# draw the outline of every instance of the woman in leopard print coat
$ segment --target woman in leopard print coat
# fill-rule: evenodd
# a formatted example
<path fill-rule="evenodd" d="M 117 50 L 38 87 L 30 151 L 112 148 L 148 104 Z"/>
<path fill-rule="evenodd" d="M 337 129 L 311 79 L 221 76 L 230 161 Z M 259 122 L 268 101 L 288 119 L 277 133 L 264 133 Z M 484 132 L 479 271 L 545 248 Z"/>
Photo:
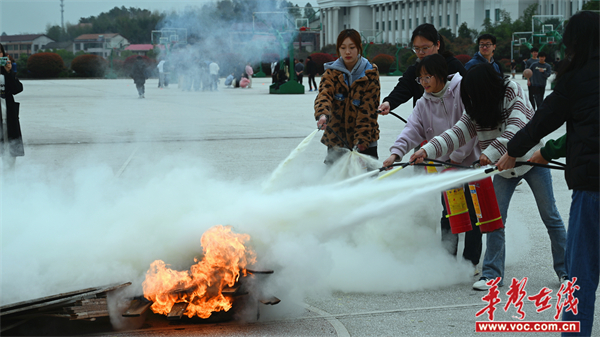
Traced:
<path fill-rule="evenodd" d="M 325 162 L 331 165 L 341 154 L 334 148 L 357 148 L 360 153 L 366 154 L 378 159 L 377 150 L 377 142 L 379 138 L 379 132 L 377 108 L 380 100 L 380 86 L 377 66 L 371 63 L 365 58 L 361 56 L 362 50 L 360 35 L 356 30 L 346 29 L 339 34 L 337 41 L 338 60 L 324 64 L 326 70 L 321 79 L 318 94 L 315 101 L 315 117 L 319 128 L 325 130 L 321 142 L 328 147 L 328 155 Z"/>

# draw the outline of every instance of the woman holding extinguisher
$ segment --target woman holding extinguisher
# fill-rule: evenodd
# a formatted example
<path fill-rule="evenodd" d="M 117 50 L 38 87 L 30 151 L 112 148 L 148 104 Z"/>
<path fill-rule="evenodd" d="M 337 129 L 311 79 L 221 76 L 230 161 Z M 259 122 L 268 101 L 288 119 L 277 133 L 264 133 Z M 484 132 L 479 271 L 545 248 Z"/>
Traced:
<path fill-rule="evenodd" d="M 453 148 L 458 148 L 473 138 L 478 137 L 481 150 L 480 163 L 484 165 L 496 163 L 506 151 L 507 142 L 534 116 L 534 111 L 523 90 L 518 84 L 499 74 L 488 64 L 482 64 L 471 68 L 461 82 L 461 98 L 465 108 L 465 112 L 457 123 L 450 129 L 435 137 L 412 156 L 409 160 L 419 163 L 426 157 L 438 157 L 452 152 Z M 540 215 L 547 229 L 551 242 L 554 269 L 561 284 L 567 280 L 565 261 L 566 230 L 555 204 L 551 175 L 548 168 L 525 166 L 521 166 L 501 173 L 494 176 L 493 182 L 501 215 L 505 226 L 510 199 L 518 183 L 524 178 L 533 192 Z M 505 233 L 503 228 L 487 234 L 487 245 L 480 280 L 473 284 L 474 290 L 489 290 L 488 281 L 501 277 L 499 286 L 503 286 L 505 255 Z M 535 151 L 541 148 L 543 144 L 539 142 L 518 160 L 525 161 L 531 157 Z"/>
<path fill-rule="evenodd" d="M 390 149 L 391 154 L 389 158 L 384 161 L 383 166 L 388 167 L 396 161 L 400 161 L 404 155 L 426 140 L 428 141 L 454 125 L 461 118 L 464 108 L 460 94 L 460 85 L 462 78 L 461 73 L 448 74 L 448 66 L 444 57 L 439 54 L 433 54 L 423 58 L 416 66 L 416 81 L 426 91 L 417 102 L 405 126 L 395 142 Z M 468 206 L 472 229 L 466 232 L 463 253 L 463 258 L 470 261 L 475 268 L 479 263 L 482 249 L 481 232 L 476 225 L 478 220 L 467 188 L 465 198 Z M 444 161 L 450 161 L 454 163 L 469 166 L 479 158 L 481 152 L 477 143 L 477 136 L 463 146 L 450 154 L 435 158 Z M 458 241 L 458 235 L 452 233 L 447 210 L 444 202 L 442 202 L 444 208 L 441 219 L 441 236 L 444 247 L 453 255 L 457 255 Z M 475 269 L 475 274 L 479 273 Z"/>

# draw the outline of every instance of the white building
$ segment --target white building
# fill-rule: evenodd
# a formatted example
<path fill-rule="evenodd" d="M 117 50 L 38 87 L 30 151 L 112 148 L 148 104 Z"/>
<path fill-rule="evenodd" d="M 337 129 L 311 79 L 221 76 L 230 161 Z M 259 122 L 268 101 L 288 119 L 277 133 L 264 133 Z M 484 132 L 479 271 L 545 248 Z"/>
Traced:
<path fill-rule="evenodd" d="M 491 22 L 501 21 L 501 10 L 508 12 L 513 21 L 519 18 L 527 7 L 533 4 L 539 4 L 538 15 L 562 15 L 567 19 L 581 9 L 584 3 L 590 0 L 405 0 L 393 1 L 371 0 L 317 0 L 323 24 L 322 45 L 335 44 L 337 36 L 341 30 L 351 28 L 359 30 L 367 42 L 408 44 L 414 28 L 423 23 L 433 23 L 437 29 L 448 28 L 455 34 L 462 23 L 466 22 L 469 29 L 481 30 L 485 18 L 490 18 Z"/>
<path fill-rule="evenodd" d="M 113 49 L 121 50 L 130 44 L 124 37 L 119 34 L 108 33 L 106 34 L 84 34 L 77 37 L 73 43 L 73 53 L 77 53 L 79 51 L 84 51 L 85 53 L 94 54 L 106 58 L 110 55 Z"/>

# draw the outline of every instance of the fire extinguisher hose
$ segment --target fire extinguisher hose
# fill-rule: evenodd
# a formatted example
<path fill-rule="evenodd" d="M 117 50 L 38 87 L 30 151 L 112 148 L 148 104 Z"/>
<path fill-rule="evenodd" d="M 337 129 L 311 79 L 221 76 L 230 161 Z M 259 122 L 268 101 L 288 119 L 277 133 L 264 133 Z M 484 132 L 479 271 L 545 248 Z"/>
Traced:
<path fill-rule="evenodd" d="M 490 223 L 501 219 L 502 218 L 500 215 L 500 217 L 493 219 L 481 222 L 477 222 L 476 224 L 477 226 L 484 225 L 488 223 Z"/>

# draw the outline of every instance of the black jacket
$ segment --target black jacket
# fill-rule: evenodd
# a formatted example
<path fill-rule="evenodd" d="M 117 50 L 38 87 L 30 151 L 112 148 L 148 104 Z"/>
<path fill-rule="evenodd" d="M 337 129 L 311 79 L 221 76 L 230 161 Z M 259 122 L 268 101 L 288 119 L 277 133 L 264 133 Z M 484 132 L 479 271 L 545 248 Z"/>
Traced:
<path fill-rule="evenodd" d="M 317 66 L 315 62 L 311 60 L 306 63 L 305 73 L 309 75 L 314 76 L 317 72 Z"/>
<path fill-rule="evenodd" d="M 15 72 L 11 71 L 10 73 L 6 72 L 5 67 L 1 67 L 1 73 L 5 79 L 5 89 L 4 93 L 0 93 L 5 97 L 7 108 L 7 132 L 8 136 L 10 155 L 14 157 L 24 155 L 24 150 L 20 125 L 19 120 L 19 103 L 15 102 L 13 95 L 17 94 L 23 91 L 23 86 L 16 76 Z M 0 155 L 6 155 L 2 153 L 4 149 L 4 142 L 2 122 L 2 118 L 0 118 Z"/>
<path fill-rule="evenodd" d="M 567 155 L 566 160 L 567 168 L 565 174 L 568 187 L 576 190 L 599 191 L 600 180 L 599 155 L 599 102 L 600 98 L 599 89 L 600 77 L 599 58 L 597 53 L 583 68 L 564 74 L 557 83 L 554 90 L 544 101 L 530 122 L 514 136 L 508 144 L 508 154 L 513 157 L 518 157 L 523 155 L 543 137 L 555 130 L 566 121 L 567 125 Z"/>
<path fill-rule="evenodd" d="M 383 99 L 383 102 L 389 102 L 390 106 L 390 110 L 393 110 L 413 97 L 413 107 L 415 106 L 418 99 L 421 98 L 424 92 L 423 87 L 415 81 L 416 75 L 416 63 L 407 68 L 402 77 L 399 78 L 398 83 L 393 90 L 387 97 Z M 463 78 L 466 74 L 466 71 L 463 65 L 459 60 L 452 56 L 447 56 L 446 60 L 448 67 L 448 74 L 460 73 Z"/>

